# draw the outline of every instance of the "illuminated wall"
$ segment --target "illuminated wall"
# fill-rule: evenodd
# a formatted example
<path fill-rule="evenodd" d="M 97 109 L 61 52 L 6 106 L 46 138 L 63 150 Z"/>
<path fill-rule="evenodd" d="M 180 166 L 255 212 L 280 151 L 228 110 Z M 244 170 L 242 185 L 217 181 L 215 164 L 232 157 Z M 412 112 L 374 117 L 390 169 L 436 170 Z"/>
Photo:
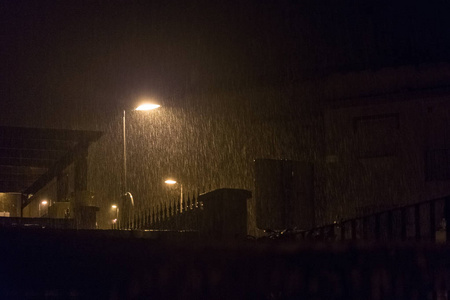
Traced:
<path fill-rule="evenodd" d="M 19 193 L 0 193 L 0 217 L 20 217 L 21 211 L 20 213 L 21 203 L 21 194 Z"/>

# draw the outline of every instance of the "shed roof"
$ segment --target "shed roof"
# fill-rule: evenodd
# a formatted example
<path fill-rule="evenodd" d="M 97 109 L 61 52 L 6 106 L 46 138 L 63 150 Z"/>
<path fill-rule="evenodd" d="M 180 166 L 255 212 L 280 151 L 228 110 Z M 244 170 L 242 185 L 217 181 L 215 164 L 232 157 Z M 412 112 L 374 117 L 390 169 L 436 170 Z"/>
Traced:
<path fill-rule="evenodd" d="M 28 194 L 36 192 L 44 186 L 75 160 L 78 155 L 86 152 L 90 144 L 101 137 L 103 133 L 96 131 L 86 131 L 59 129 L 37 128 L 11 127 L 4 127 L 0 126 L 0 192 L 16 192 Z"/>

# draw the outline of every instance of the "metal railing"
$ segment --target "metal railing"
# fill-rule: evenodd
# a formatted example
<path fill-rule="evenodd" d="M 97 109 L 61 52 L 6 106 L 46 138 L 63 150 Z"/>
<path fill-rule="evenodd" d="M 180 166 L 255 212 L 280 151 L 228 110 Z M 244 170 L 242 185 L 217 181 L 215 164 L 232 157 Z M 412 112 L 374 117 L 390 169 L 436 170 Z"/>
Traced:
<path fill-rule="evenodd" d="M 251 198 L 251 192 L 243 189 L 236 189 L 222 188 L 198 195 L 188 196 L 182 203 L 178 202 L 174 202 L 170 204 L 161 204 L 156 206 L 150 210 L 138 213 L 132 220 L 127 229 L 169 230 L 198 231 L 203 237 L 216 238 L 245 238 L 247 234 L 247 200 Z"/>
<path fill-rule="evenodd" d="M 197 200 L 199 196 L 194 194 L 185 196 L 182 198 L 186 200 L 182 203 L 178 200 L 164 204 L 160 203 L 155 205 L 148 209 L 136 212 L 132 217 L 129 223 L 125 225 L 125 229 L 159 229 L 182 230 L 194 230 L 199 227 L 198 222 L 199 214 L 201 214 L 203 210 L 203 202 Z"/>
<path fill-rule="evenodd" d="M 347 240 L 399 241 L 415 240 L 416 241 L 450 241 L 450 231 L 445 229 L 450 227 L 450 196 L 447 196 L 418 203 L 404 206 L 368 215 L 362 217 L 339 221 L 332 224 L 326 225 L 303 231 L 297 234 L 304 240 L 318 240 L 327 241 L 338 240 L 342 241 Z"/>

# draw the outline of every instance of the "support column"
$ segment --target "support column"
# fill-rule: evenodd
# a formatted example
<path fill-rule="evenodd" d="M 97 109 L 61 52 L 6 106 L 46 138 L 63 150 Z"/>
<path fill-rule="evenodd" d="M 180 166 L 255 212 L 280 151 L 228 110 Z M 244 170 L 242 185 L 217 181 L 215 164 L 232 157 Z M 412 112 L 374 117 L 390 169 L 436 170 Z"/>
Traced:
<path fill-rule="evenodd" d="M 80 152 L 77 156 L 74 163 L 75 164 L 74 189 L 75 197 L 73 207 L 75 222 L 77 229 L 96 229 L 96 212 L 100 209 L 93 205 L 91 195 L 88 190 L 87 173 L 88 169 L 87 154 L 87 147 L 85 150 Z"/>

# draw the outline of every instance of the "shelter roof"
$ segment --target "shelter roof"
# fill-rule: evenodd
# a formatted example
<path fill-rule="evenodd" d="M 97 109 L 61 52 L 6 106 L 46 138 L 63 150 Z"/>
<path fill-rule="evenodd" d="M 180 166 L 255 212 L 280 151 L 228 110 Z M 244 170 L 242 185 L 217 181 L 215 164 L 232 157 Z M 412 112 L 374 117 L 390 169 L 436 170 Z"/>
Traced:
<path fill-rule="evenodd" d="M 101 137 L 103 133 L 96 131 L 88 131 L 57 129 L 16 127 L 6 127 L 0 126 L 0 192 L 17 192 L 27 194 L 34 193 L 43 187 L 74 161 L 80 155 L 86 153 L 90 144 Z"/>

